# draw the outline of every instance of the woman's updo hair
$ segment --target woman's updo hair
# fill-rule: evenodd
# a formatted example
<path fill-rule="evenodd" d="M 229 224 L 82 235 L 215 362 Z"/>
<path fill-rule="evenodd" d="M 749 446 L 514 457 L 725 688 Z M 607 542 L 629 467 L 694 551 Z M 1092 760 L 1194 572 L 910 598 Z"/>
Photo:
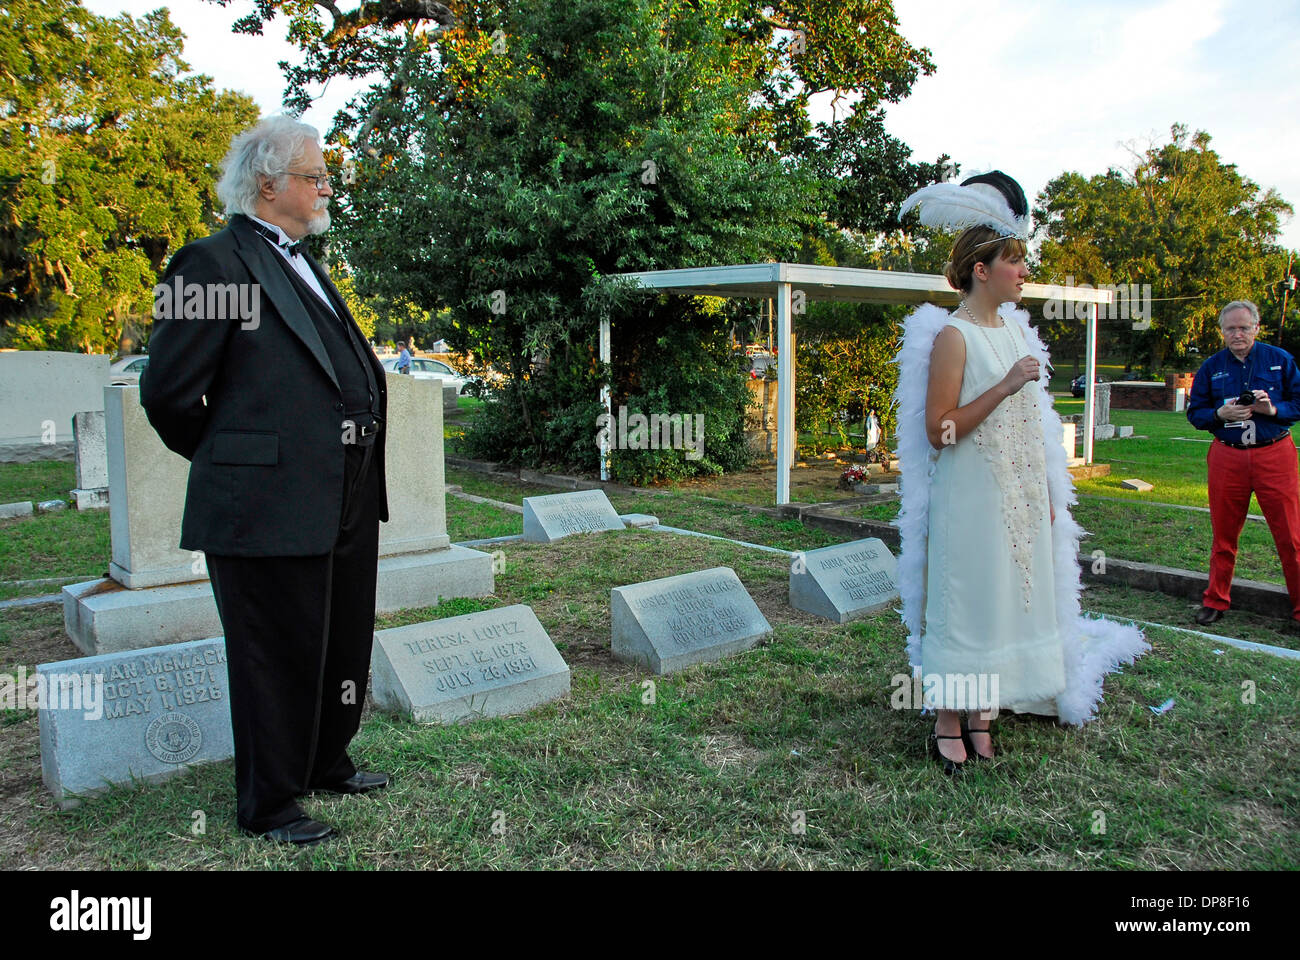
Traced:
<path fill-rule="evenodd" d="M 944 276 L 953 288 L 964 293 L 969 293 L 973 283 L 973 268 L 978 263 L 992 264 L 1000 258 L 1025 257 L 1026 245 L 1017 237 L 1002 236 L 996 229 L 982 225 L 968 228 L 959 236 L 954 244 L 949 262 L 945 265 Z"/>

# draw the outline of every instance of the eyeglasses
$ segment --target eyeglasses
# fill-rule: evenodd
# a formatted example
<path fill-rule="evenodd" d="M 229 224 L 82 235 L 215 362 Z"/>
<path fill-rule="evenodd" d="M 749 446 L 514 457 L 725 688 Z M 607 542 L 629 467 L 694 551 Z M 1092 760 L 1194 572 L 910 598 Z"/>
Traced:
<path fill-rule="evenodd" d="M 291 171 L 284 171 L 286 174 L 312 181 L 314 183 L 315 189 L 319 190 L 326 186 L 330 185 L 331 179 L 329 174 L 304 174 Z"/>

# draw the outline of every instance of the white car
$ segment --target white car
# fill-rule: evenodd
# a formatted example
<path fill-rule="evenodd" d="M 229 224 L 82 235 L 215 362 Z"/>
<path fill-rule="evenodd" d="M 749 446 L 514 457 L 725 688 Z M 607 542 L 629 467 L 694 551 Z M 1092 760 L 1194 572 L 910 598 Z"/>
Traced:
<path fill-rule="evenodd" d="M 482 381 L 477 378 L 465 377 L 444 362 L 434 359 L 418 357 L 411 357 L 411 376 L 417 379 L 439 379 L 456 387 L 458 395 L 477 396 L 481 393 Z M 397 372 L 398 357 L 381 359 L 381 364 L 386 371 Z"/>
<path fill-rule="evenodd" d="M 141 355 L 128 355 L 120 358 L 110 366 L 110 385 L 139 385 L 140 375 L 148 365 L 149 357 Z"/>

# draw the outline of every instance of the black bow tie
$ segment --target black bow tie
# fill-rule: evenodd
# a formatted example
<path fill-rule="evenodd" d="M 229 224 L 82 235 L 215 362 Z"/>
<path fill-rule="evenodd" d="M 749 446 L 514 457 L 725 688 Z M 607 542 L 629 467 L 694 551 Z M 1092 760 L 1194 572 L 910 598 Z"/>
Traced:
<path fill-rule="evenodd" d="M 283 250 L 291 257 L 307 252 L 307 243 L 305 238 L 296 242 L 288 242 L 281 239 L 280 235 L 257 222 L 249 219 L 256 231 L 275 246 Z"/>

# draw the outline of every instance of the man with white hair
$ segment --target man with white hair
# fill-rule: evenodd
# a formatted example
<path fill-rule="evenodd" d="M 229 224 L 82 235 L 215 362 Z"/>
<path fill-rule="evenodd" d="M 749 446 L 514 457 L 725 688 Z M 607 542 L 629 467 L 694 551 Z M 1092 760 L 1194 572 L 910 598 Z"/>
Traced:
<path fill-rule="evenodd" d="M 271 840 L 301 844 L 323 841 L 333 829 L 308 817 L 296 800 L 313 791 L 360 793 L 387 785 L 387 775 L 358 771 L 346 751 L 360 724 L 372 651 L 379 522 L 388 520 L 384 467 L 385 374 L 324 268 L 304 249 L 304 238 L 328 229 L 329 176 L 315 129 L 288 116 L 266 118 L 233 139 L 217 189 L 230 222 L 223 231 L 186 245 L 173 256 L 157 291 L 177 291 L 156 302 L 148 371 L 141 378 L 141 403 L 164 444 L 191 461 L 180 548 L 204 553 L 225 635 L 240 828 Z"/>
<path fill-rule="evenodd" d="M 1257 498 L 1274 540 L 1289 592 L 1293 620 L 1300 620 L 1300 476 L 1297 469 L 1297 451 L 1289 429 L 1300 417 L 1300 370 L 1289 352 L 1256 340 L 1259 329 L 1259 309 L 1249 299 L 1229 302 L 1218 315 L 1226 348 L 1208 358 L 1196 373 L 1186 413 L 1191 424 L 1215 435 L 1207 455 L 1208 495 L 1213 534 L 1208 585 L 1195 618 L 1201 626 L 1216 622 L 1230 606 L 1230 591 L 1240 531 L 1244 525 L 1252 492 Z"/>

